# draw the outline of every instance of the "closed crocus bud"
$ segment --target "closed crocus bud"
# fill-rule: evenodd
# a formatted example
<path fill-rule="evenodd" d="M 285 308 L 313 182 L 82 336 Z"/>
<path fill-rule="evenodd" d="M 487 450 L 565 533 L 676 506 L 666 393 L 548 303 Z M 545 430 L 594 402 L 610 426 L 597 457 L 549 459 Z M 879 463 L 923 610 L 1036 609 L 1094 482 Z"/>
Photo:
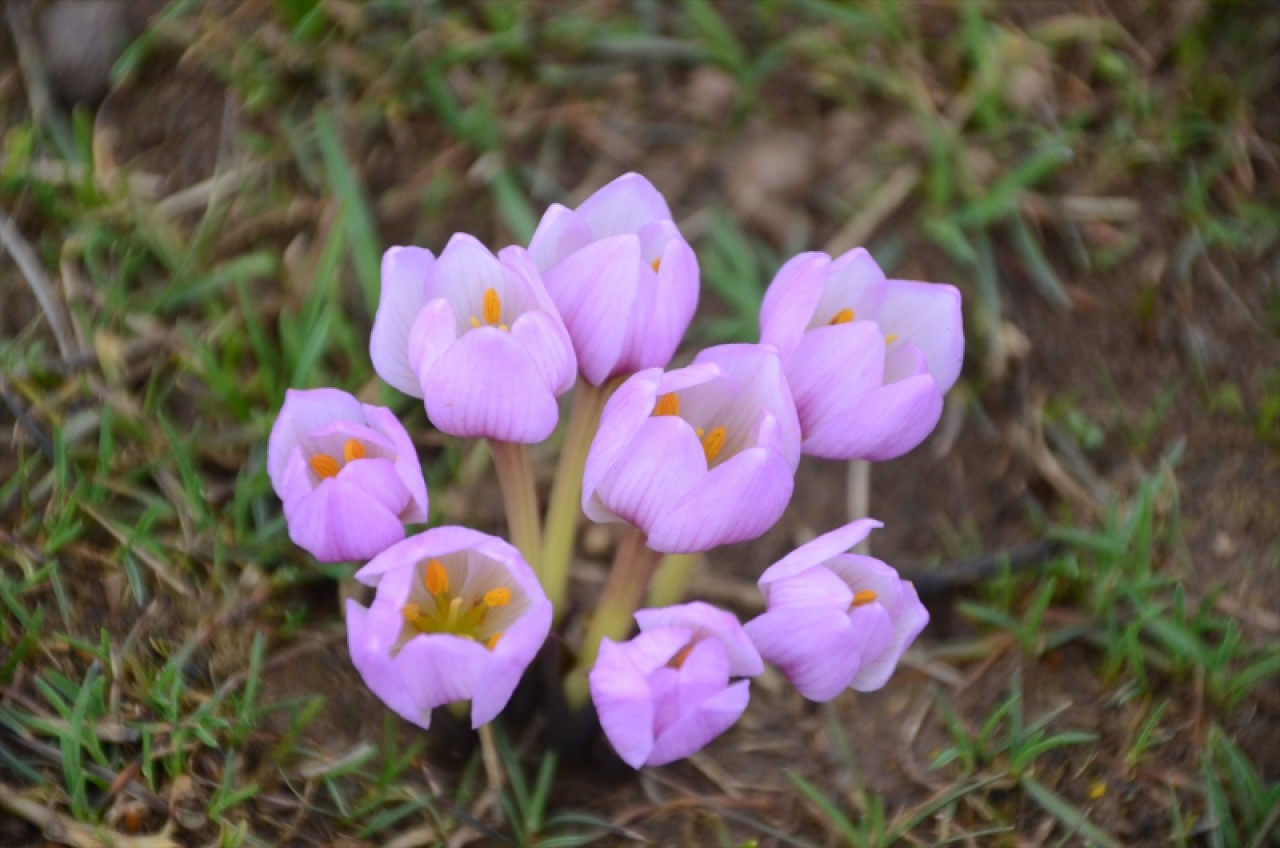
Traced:
<path fill-rule="evenodd" d="M 762 660 L 733 614 L 699 602 L 671 607 L 638 611 L 635 618 L 642 632 L 633 639 L 619 644 L 605 638 L 589 678 L 590 690 L 603 730 L 622 759 L 634 768 L 668 763 L 695 753 L 733 724 L 745 710 L 749 697 L 749 681 L 732 679 L 758 675 L 763 669 Z"/>
<path fill-rule="evenodd" d="M 824 253 L 802 253 L 785 264 L 769 287 L 761 311 L 761 341 L 778 347 L 798 410 L 805 454 L 831 459 L 887 460 L 904 454 L 925 439 L 940 418 L 943 394 L 954 384 L 962 366 L 964 342 L 959 290 L 949 285 L 887 279 L 867 250 L 858 247 L 834 260 Z"/>
<path fill-rule="evenodd" d="M 517 246 L 503 249 L 496 257 L 470 235 L 456 234 L 437 259 L 428 250 L 395 246 L 384 255 L 380 301 L 371 338 L 371 357 L 378 374 L 391 385 L 413 396 L 422 398 L 431 422 L 442 431 L 456 436 L 489 438 L 525 444 L 540 442 L 550 435 L 559 419 L 556 397 L 571 388 L 576 375 L 576 362 L 569 336 L 527 252 Z"/>
<path fill-rule="evenodd" d="M 282 499 L 291 539 L 323 563 L 369 559 L 404 538 L 404 524 L 426 522 L 429 497 L 414 447 L 402 425 L 388 409 L 360 403 L 354 396 L 335 388 L 289 391 L 269 438 L 268 469 L 275 492 Z"/>
<path fill-rule="evenodd" d="M 924 628 L 930 618 L 911 583 L 900 579 L 893 567 L 870 557 L 845 553 L 882 523 L 864 518 L 812 540 L 766 570 L 758 583 L 768 606 L 766 612 L 744 626 L 763 658 L 777 666 L 805 697 L 818 702 L 829 701 L 848 688 L 866 692 L 883 687 L 905 650 Z"/>
<path fill-rule="evenodd" d="M 534 573 L 516 549 L 502 540 L 461 526 L 431 528 L 388 549 L 355 574 L 357 580 L 376 587 L 376 597 L 367 609 L 351 599 L 347 603 L 348 643 L 353 662 L 370 689 L 401 717 L 426 729 L 434 708 L 452 702 L 470 700 L 473 727 L 490 722 L 506 705 L 519 680 L 543 644 L 550 629 L 552 609 Z"/>
<path fill-rule="evenodd" d="M 668 364 L 684 334 L 696 309 L 699 287 L 697 256 L 675 227 L 667 204 L 648 179 L 629 172 L 603 187 L 574 210 L 555 203 L 545 213 L 528 248 L 569 331 L 583 376 L 593 385 L 601 385 L 610 378 Z"/>
<path fill-rule="evenodd" d="M 760 345 L 726 345 L 703 350 L 690 366 L 665 373 L 656 368 L 639 372 L 619 387 L 606 406 L 586 463 L 583 485 L 583 510 L 595 522 L 628 522 L 646 533 L 650 549 L 665 553 L 691 553 L 760 536 L 778 520 L 789 501 L 800 453 L 799 423 L 779 359 L 771 347 Z"/>

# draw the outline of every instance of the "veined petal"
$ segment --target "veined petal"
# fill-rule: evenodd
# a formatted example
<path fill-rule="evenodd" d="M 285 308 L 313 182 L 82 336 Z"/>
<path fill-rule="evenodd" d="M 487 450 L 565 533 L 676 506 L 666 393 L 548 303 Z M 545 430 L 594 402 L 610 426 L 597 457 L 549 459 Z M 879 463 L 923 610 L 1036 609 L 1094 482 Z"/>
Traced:
<path fill-rule="evenodd" d="M 910 378 L 881 387 L 866 397 L 855 420 L 842 430 L 835 427 L 826 427 L 805 438 L 803 449 L 805 454 L 830 459 L 861 459 L 880 461 L 898 457 L 920 444 L 934 428 L 940 418 L 942 407 L 942 396 L 933 377 L 928 374 Z"/>
<path fill-rule="evenodd" d="M 818 252 L 799 253 L 781 267 L 766 291 L 760 313 L 761 342 L 775 346 L 784 363 L 789 359 L 812 320 L 822 297 L 827 270 L 832 262 L 827 254 Z"/>
<path fill-rule="evenodd" d="M 577 362 L 567 336 L 557 317 L 543 311 L 530 311 L 520 316 L 510 328 L 511 336 L 524 347 L 547 387 L 556 397 L 572 387 L 577 374 Z"/>
<path fill-rule="evenodd" d="M 653 744 L 654 706 L 644 671 L 637 667 L 623 646 L 606 638 L 602 640 L 597 660 L 589 675 L 590 691 L 603 731 L 624 762 L 638 769 L 645 763 Z"/>
<path fill-rule="evenodd" d="M 397 516 L 363 490 L 334 477 L 322 481 L 314 491 L 302 498 L 290 512 L 288 526 L 291 540 L 323 562 L 337 562 L 370 559 L 404 538 L 404 528 Z"/>
<path fill-rule="evenodd" d="M 856 691 L 869 692 L 881 688 L 892 674 L 907 647 L 914 641 L 929 621 L 929 613 L 920 601 L 913 585 L 903 580 L 903 612 L 894 620 L 892 641 L 889 647 L 878 655 L 867 660 L 852 681 L 852 686 Z"/>
<path fill-rule="evenodd" d="M 546 210 L 533 235 L 528 249 L 539 271 L 544 272 L 577 250 L 592 242 L 591 230 L 577 213 L 556 202 Z"/>
<path fill-rule="evenodd" d="M 768 596 L 766 589 L 770 584 L 823 564 L 835 556 L 847 552 L 869 535 L 871 530 L 883 527 L 883 522 L 865 517 L 819 536 L 798 548 L 766 569 L 758 582 L 762 592 Z"/>
<path fill-rule="evenodd" d="M 680 496 L 691 489 L 699 479 L 706 475 L 706 460 L 702 445 L 688 423 L 675 416 L 654 416 L 644 421 L 628 444 L 624 455 L 601 477 L 594 494 L 608 511 L 647 532 Z"/>
<path fill-rule="evenodd" d="M 717 546 L 756 538 L 774 525 L 785 509 L 793 491 L 794 473 L 785 456 L 777 451 L 761 448 L 752 448 L 738 454 L 710 471 L 685 492 L 670 502 L 668 507 L 648 530 L 650 549 L 666 553 L 688 553 L 705 551 Z"/>
<path fill-rule="evenodd" d="M 409 332 L 418 313 L 425 304 L 424 289 L 425 282 L 436 260 L 430 251 L 415 247 L 391 247 L 384 255 L 382 261 L 380 298 L 374 321 L 370 343 L 370 354 L 375 370 L 382 379 L 402 392 L 418 398 L 422 397 L 416 370 L 409 357 Z"/>
<path fill-rule="evenodd" d="M 390 652 L 399 632 L 401 624 L 400 616 L 390 609 L 367 609 L 349 598 L 346 603 L 346 617 L 349 651 L 354 665 L 371 691 L 399 716 L 425 729 L 430 725 L 430 709 L 420 709 L 401 678 L 400 670 L 391 663 Z"/>
<path fill-rule="evenodd" d="M 878 325 L 869 320 L 814 329 L 804 334 L 787 366 L 787 376 L 794 399 L 803 438 L 821 445 L 829 430 L 842 431 L 857 425 L 864 398 L 881 386 L 884 369 L 885 344 Z"/>
<path fill-rule="evenodd" d="M 391 441 L 397 453 L 394 462 L 397 472 L 410 494 L 410 502 L 400 516 L 402 521 L 409 523 L 425 523 L 428 519 L 429 500 L 421 463 L 411 439 L 401 423 L 389 409 L 365 404 L 363 408 L 366 419 L 373 428 Z"/>
<path fill-rule="evenodd" d="M 472 699 L 472 727 L 478 727 L 493 720 L 507 704 L 520 679 L 546 640 L 552 621 L 552 603 L 544 598 L 521 616 L 514 626 L 505 631 L 495 648 L 488 652 L 483 669 L 476 683 Z"/>
<path fill-rule="evenodd" d="M 685 333 L 696 309 L 699 291 L 699 275 L 696 255 L 670 221 L 660 221 L 646 226 L 640 233 L 642 263 L 635 312 L 631 319 L 628 343 L 618 370 L 622 373 L 653 367 L 664 367 L 669 363 Z M 659 266 L 655 275 L 644 263 L 646 237 L 666 242 L 658 256 Z"/>
<path fill-rule="evenodd" d="M 577 208 L 577 214 L 590 227 L 593 238 L 598 239 L 624 233 L 633 233 L 652 221 L 673 219 L 670 210 L 664 198 L 646 178 L 634 172 L 622 175 L 597 191 Z"/>
<path fill-rule="evenodd" d="M 728 686 L 712 696 L 698 703 L 696 707 L 685 712 L 656 738 L 646 761 L 648 765 L 662 765 L 688 756 L 704 747 L 735 723 L 745 711 L 750 696 L 748 680 L 741 680 Z"/>
<path fill-rule="evenodd" d="M 880 313 L 885 296 L 887 281 L 882 269 L 866 249 L 859 247 L 849 251 L 834 260 L 828 271 L 825 291 L 817 307 L 814 322 L 810 326 L 820 326 L 827 323 L 836 313 L 845 308 L 852 309 L 856 318 L 875 319 Z"/>
<path fill-rule="evenodd" d="M 943 394 L 949 390 L 958 377 L 963 363 L 964 339 L 960 292 L 952 285 L 896 280 L 890 280 L 877 319 L 886 332 L 896 333 L 920 349 L 928 363 L 929 370 Z"/>
<path fill-rule="evenodd" d="M 416 370 L 419 389 L 417 397 L 423 397 L 422 380 L 442 355 L 458 338 L 458 317 L 449 301 L 444 298 L 435 298 L 427 303 L 419 312 L 411 328 L 408 339 L 409 361 Z"/>
<path fill-rule="evenodd" d="M 747 632 L 765 660 L 777 666 L 786 678 L 808 699 L 820 702 L 831 700 L 847 688 L 858 669 L 860 653 L 858 637 L 849 626 L 849 618 L 843 610 L 832 608 L 790 609 L 770 610 L 745 624 Z"/>
<path fill-rule="evenodd" d="M 661 369 L 653 368 L 637 373 L 625 381 L 608 400 L 603 410 L 600 425 L 590 447 L 583 475 L 582 503 L 584 511 L 593 521 L 613 521 L 617 518 L 606 511 L 594 496 L 602 478 L 622 457 L 636 432 L 651 415 L 657 398 L 662 374 Z"/>
<path fill-rule="evenodd" d="M 713 638 L 722 645 L 729 663 L 728 672 L 731 676 L 754 676 L 763 672 L 763 664 L 758 652 L 746 634 L 736 616 L 730 612 L 699 601 L 659 608 L 642 609 L 635 613 L 635 618 L 642 632 L 671 627 L 686 628 L 695 635 Z"/>
<path fill-rule="evenodd" d="M 427 302 L 443 297 L 450 302 L 455 313 L 465 320 L 469 316 L 482 316 L 484 312 L 484 291 L 493 289 L 503 304 L 520 295 L 511 291 L 511 281 L 502 263 L 481 243 L 470 234 L 458 233 L 453 235 L 438 258 L 425 286 L 424 295 Z"/>
<path fill-rule="evenodd" d="M 633 235 L 621 235 L 601 240 L 582 248 L 547 271 L 544 281 L 572 340 L 583 376 L 594 385 L 601 385 L 613 372 L 623 351 L 627 335 L 627 327 L 637 294 L 640 269 L 640 250 L 638 238 Z"/>
<path fill-rule="evenodd" d="M 507 332 L 491 327 L 482 327 L 470 331 L 446 349 L 433 366 L 423 374 L 424 399 L 428 416 L 437 428 L 452 435 L 466 437 L 484 437 L 529 444 L 545 440 L 555 428 L 560 413 L 555 398 L 526 349 Z"/>
<path fill-rule="evenodd" d="M 446 704 L 470 699 L 475 691 L 480 673 L 489 652 L 487 648 L 477 642 L 457 636 L 445 634 L 419 634 L 409 639 L 391 661 L 398 672 L 404 687 L 420 710 L 427 711 Z"/>
<path fill-rule="evenodd" d="M 282 496 L 283 475 L 295 447 L 301 446 L 305 454 L 311 455 L 315 450 L 312 434 L 327 424 L 337 421 L 363 421 L 360 401 L 348 393 L 333 388 L 318 388 L 309 390 L 288 389 L 285 400 L 270 434 L 268 448 L 268 471 L 277 493 Z"/>
<path fill-rule="evenodd" d="M 875 593 L 875 602 L 884 608 L 891 618 L 896 620 L 904 611 L 903 587 L 905 583 L 894 568 L 875 558 L 858 554 L 842 553 L 827 560 L 823 565 L 855 592 L 869 590 Z"/>
<path fill-rule="evenodd" d="M 769 610 L 828 608 L 846 611 L 853 602 L 854 593 L 840 577 L 824 566 L 818 565 L 800 572 L 789 578 L 774 580 L 767 584 L 765 592 Z"/>
<path fill-rule="evenodd" d="M 348 463 L 341 469 L 336 477 L 337 482 L 352 486 L 364 493 L 366 497 L 382 505 L 387 511 L 396 516 L 399 524 L 399 516 L 410 502 L 410 492 L 403 482 L 394 464 L 388 460 L 377 458 L 369 458 Z"/>

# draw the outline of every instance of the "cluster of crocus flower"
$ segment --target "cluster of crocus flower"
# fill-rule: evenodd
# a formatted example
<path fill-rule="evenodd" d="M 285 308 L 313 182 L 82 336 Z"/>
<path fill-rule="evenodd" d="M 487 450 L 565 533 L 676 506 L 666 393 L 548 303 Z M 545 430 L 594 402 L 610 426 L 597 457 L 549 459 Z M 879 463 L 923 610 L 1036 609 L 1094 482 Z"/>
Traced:
<path fill-rule="evenodd" d="M 818 537 L 774 563 L 759 579 L 764 612 L 744 624 L 732 613 L 699 601 L 640 610 L 663 556 L 680 556 L 757 538 L 777 522 L 790 500 L 801 454 L 840 460 L 885 460 L 912 450 L 933 430 L 964 355 L 959 293 L 952 286 L 887 279 L 868 252 L 800 254 L 781 267 L 762 305 L 760 343 L 709 347 L 682 367 L 667 370 L 698 305 L 699 265 L 660 193 L 639 174 L 625 174 L 574 209 L 555 204 L 546 212 L 527 249 L 514 245 L 493 253 L 470 235 L 456 234 L 438 256 L 418 247 L 392 247 L 383 258 L 381 295 L 369 346 L 374 369 L 389 385 L 422 401 L 432 425 L 453 437 L 487 439 L 504 496 L 511 542 L 461 526 L 439 526 L 406 537 L 405 526 L 428 523 L 427 492 L 413 442 L 392 413 L 335 389 L 291 390 L 272 431 L 267 465 L 294 541 L 321 561 L 364 563 L 353 576 L 376 591 L 370 605 L 346 601 L 349 653 L 370 689 L 400 716 L 425 728 L 436 706 L 470 701 L 473 726 L 498 716 L 565 609 L 568 566 L 579 518 L 626 526 L 599 602 L 582 627 L 564 687 L 571 707 L 592 699 L 603 731 L 624 761 L 637 768 L 687 757 L 731 726 L 747 708 L 751 680 L 770 662 L 808 699 L 827 701 L 849 688 L 865 692 L 882 687 L 929 617 L 912 587 L 884 562 L 851 552 L 880 523 L 866 518 Z M 552 436 L 561 418 L 558 399 L 576 386 L 557 473 L 544 516 L 527 448 Z"/>

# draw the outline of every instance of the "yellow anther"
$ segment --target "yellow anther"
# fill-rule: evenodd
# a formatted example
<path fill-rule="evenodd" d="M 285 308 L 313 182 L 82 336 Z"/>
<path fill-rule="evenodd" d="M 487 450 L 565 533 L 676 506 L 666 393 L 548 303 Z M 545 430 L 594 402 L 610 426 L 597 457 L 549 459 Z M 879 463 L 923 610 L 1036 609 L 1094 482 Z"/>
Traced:
<path fill-rule="evenodd" d="M 700 428 L 695 428 L 695 433 L 698 438 L 701 439 L 704 433 L 704 429 L 699 427 Z"/>
<path fill-rule="evenodd" d="M 701 439 L 707 461 L 712 462 L 722 450 L 724 446 L 727 434 L 725 427 L 720 426 L 714 428 Z"/>
<path fill-rule="evenodd" d="M 650 263 L 654 272 L 658 272 L 660 267 L 661 261 L 661 257 L 657 257 Z"/>
<path fill-rule="evenodd" d="M 428 562 L 424 575 L 424 585 L 428 592 L 434 596 L 449 591 L 449 579 L 447 571 L 439 560 L 431 558 Z"/>
<path fill-rule="evenodd" d="M 885 345 L 888 346 L 893 344 L 900 336 L 896 333 L 890 333 L 885 336 Z"/>
<path fill-rule="evenodd" d="M 676 669 L 680 669 L 691 653 L 694 647 L 694 643 L 690 642 L 680 649 L 671 659 L 667 665 Z"/>
<path fill-rule="evenodd" d="M 675 416 L 679 415 L 680 404 L 679 399 L 676 393 L 672 392 L 661 395 L 656 402 L 653 415 L 658 416 Z"/>
<path fill-rule="evenodd" d="M 854 594 L 851 605 L 851 608 L 864 606 L 874 602 L 878 599 L 877 592 L 867 589 L 858 591 Z"/>
<path fill-rule="evenodd" d="M 343 453 L 345 461 L 349 462 L 366 457 L 367 453 L 365 446 L 356 439 L 346 439 L 343 444 Z"/>
<path fill-rule="evenodd" d="M 494 650 L 498 644 L 503 635 L 500 631 L 490 636 L 486 643 L 486 647 L 490 650 Z"/>
<path fill-rule="evenodd" d="M 482 326 L 482 322 L 477 318 L 471 315 L 470 320 L 472 328 L 478 328 Z"/>
<path fill-rule="evenodd" d="M 408 623 L 415 623 L 421 615 L 421 611 L 419 605 L 411 603 L 402 606 L 402 616 Z"/>
<path fill-rule="evenodd" d="M 512 597 L 510 589 L 503 587 L 499 587 L 488 591 L 483 595 L 483 600 L 484 604 L 490 607 L 501 607 L 510 604 Z"/>
<path fill-rule="evenodd" d="M 483 318 L 485 323 L 491 325 L 495 325 L 499 324 L 501 313 L 501 304 L 499 296 L 496 290 L 492 288 L 486 288 L 483 297 Z"/>
<path fill-rule="evenodd" d="M 852 322 L 856 316 L 856 312 L 853 308 L 846 307 L 838 311 L 828 322 L 829 325 L 838 325 Z"/>
<path fill-rule="evenodd" d="M 339 473 L 340 467 L 336 459 L 326 454 L 317 454 L 310 457 L 308 462 L 312 470 L 322 479 L 334 477 Z"/>
<path fill-rule="evenodd" d="M 507 324 L 503 323 L 498 325 L 498 329 L 504 332 L 508 332 L 509 328 Z"/>

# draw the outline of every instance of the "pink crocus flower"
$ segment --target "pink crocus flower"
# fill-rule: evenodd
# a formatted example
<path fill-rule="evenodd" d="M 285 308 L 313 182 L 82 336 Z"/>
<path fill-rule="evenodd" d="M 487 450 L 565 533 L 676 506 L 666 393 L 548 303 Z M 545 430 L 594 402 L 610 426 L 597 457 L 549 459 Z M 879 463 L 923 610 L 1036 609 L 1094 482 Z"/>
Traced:
<path fill-rule="evenodd" d="M 605 185 L 574 210 L 555 203 L 546 211 L 528 247 L 569 330 L 584 378 L 597 387 L 610 378 L 668 364 L 692 318 L 698 301 L 699 274 L 696 256 L 673 223 L 670 208 L 655 187 L 641 175 L 630 172 Z"/>
<path fill-rule="evenodd" d="M 527 252 L 517 246 L 503 249 L 496 257 L 470 235 L 455 234 L 437 260 L 429 250 L 413 247 L 393 247 L 383 256 L 382 287 L 371 339 L 371 358 L 379 376 L 405 393 L 423 399 L 430 421 L 442 431 L 456 436 L 489 438 L 518 443 L 538 443 L 550 435 L 559 419 L 556 397 L 571 388 L 576 375 L 576 362 L 569 336 Z"/>
<path fill-rule="evenodd" d="M 903 653 L 930 620 L 911 583 L 900 579 L 895 569 L 871 557 L 845 553 L 882 523 L 864 518 L 811 540 L 766 570 L 758 583 L 767 603 L 767 611 L 744 626 L 763 658 L 777 666 L 805 697 L 818 702 L 830 700 L 848 688 L 866 692 L 881 688 L 891 675 Z"/>
<path fill-rule="evenodd" d="M 723 345 L 702 351 L 690 366 L 665 373 L 655 368 L 639 372 L 622 384 L 607 404 L 586 462 L 583 484 L 583 510 L 596 522 L 629 522 L 646 533 L 650 549 L 665 553 L 697 552 L 759 536 L 778 520 L 790 499 L 800 453 L 799 424 L 779 359 L 771 347 L 759 345 Z"/>
<path fill-rule="evenodd" d="M 470 700 L 474 728 L 491 721 L 505 707 L 520 678 L 544 642 L 551 626 L 552 607 L 531 568 L 513 546 L 498 538 L 463 527 L 447 526 L 430 529 L 389 548 L 356 573 L 356 579 L 376 588 L 376 597 L 367 609 L 352 599 L 347 602 L 348 643 L 353 662 L 370 689 L 397 714 L 420 727 L 428 728 L 433 708 L 450 702 Z"/>
<path fill-rule="evenodd" d="M 734 615 L 699 601 L 667 608 L 642 610 L 635 614 L 642 633 L 627 642 L 617 643 L 605 638 L 589 678 L 590 690 L 604 732 L 622 759 L 634 768 L 668 763 L 695 753 L 733 724 L 745 710 L 749 697 L 749 682 L 743 678 L 758 675 L 764 668 L 760 657 Z"/>
<path fill-rule="evenodd" d="M 959 290 L 949 285 L 887 279 L 868 251 L 859 247 L 833 260 L 826 253 L 803 253 L 791 259 L 780 270 L 766 293 L 760 316 L 762 341 L 778 347 L 800 416 L 805 454 L 831 459 L 885 460 L 897 457 L 917 446 L 932 430 L 941 415 L 943 395 L 957 380 L 963 360 L 964 342 Z"/>
<path fill-rule="evenodd" d="M 404 524 L 427 521 L 428 496 L 420 464 L 410 437 L 388 408 L 363 404 L 346 392 L 330 388 L 289 391 L 270 434 L 267 465 L 272 484 L 283 503 L 291 539 L 323 563 L 369 559 L 404 538 Z"/>

